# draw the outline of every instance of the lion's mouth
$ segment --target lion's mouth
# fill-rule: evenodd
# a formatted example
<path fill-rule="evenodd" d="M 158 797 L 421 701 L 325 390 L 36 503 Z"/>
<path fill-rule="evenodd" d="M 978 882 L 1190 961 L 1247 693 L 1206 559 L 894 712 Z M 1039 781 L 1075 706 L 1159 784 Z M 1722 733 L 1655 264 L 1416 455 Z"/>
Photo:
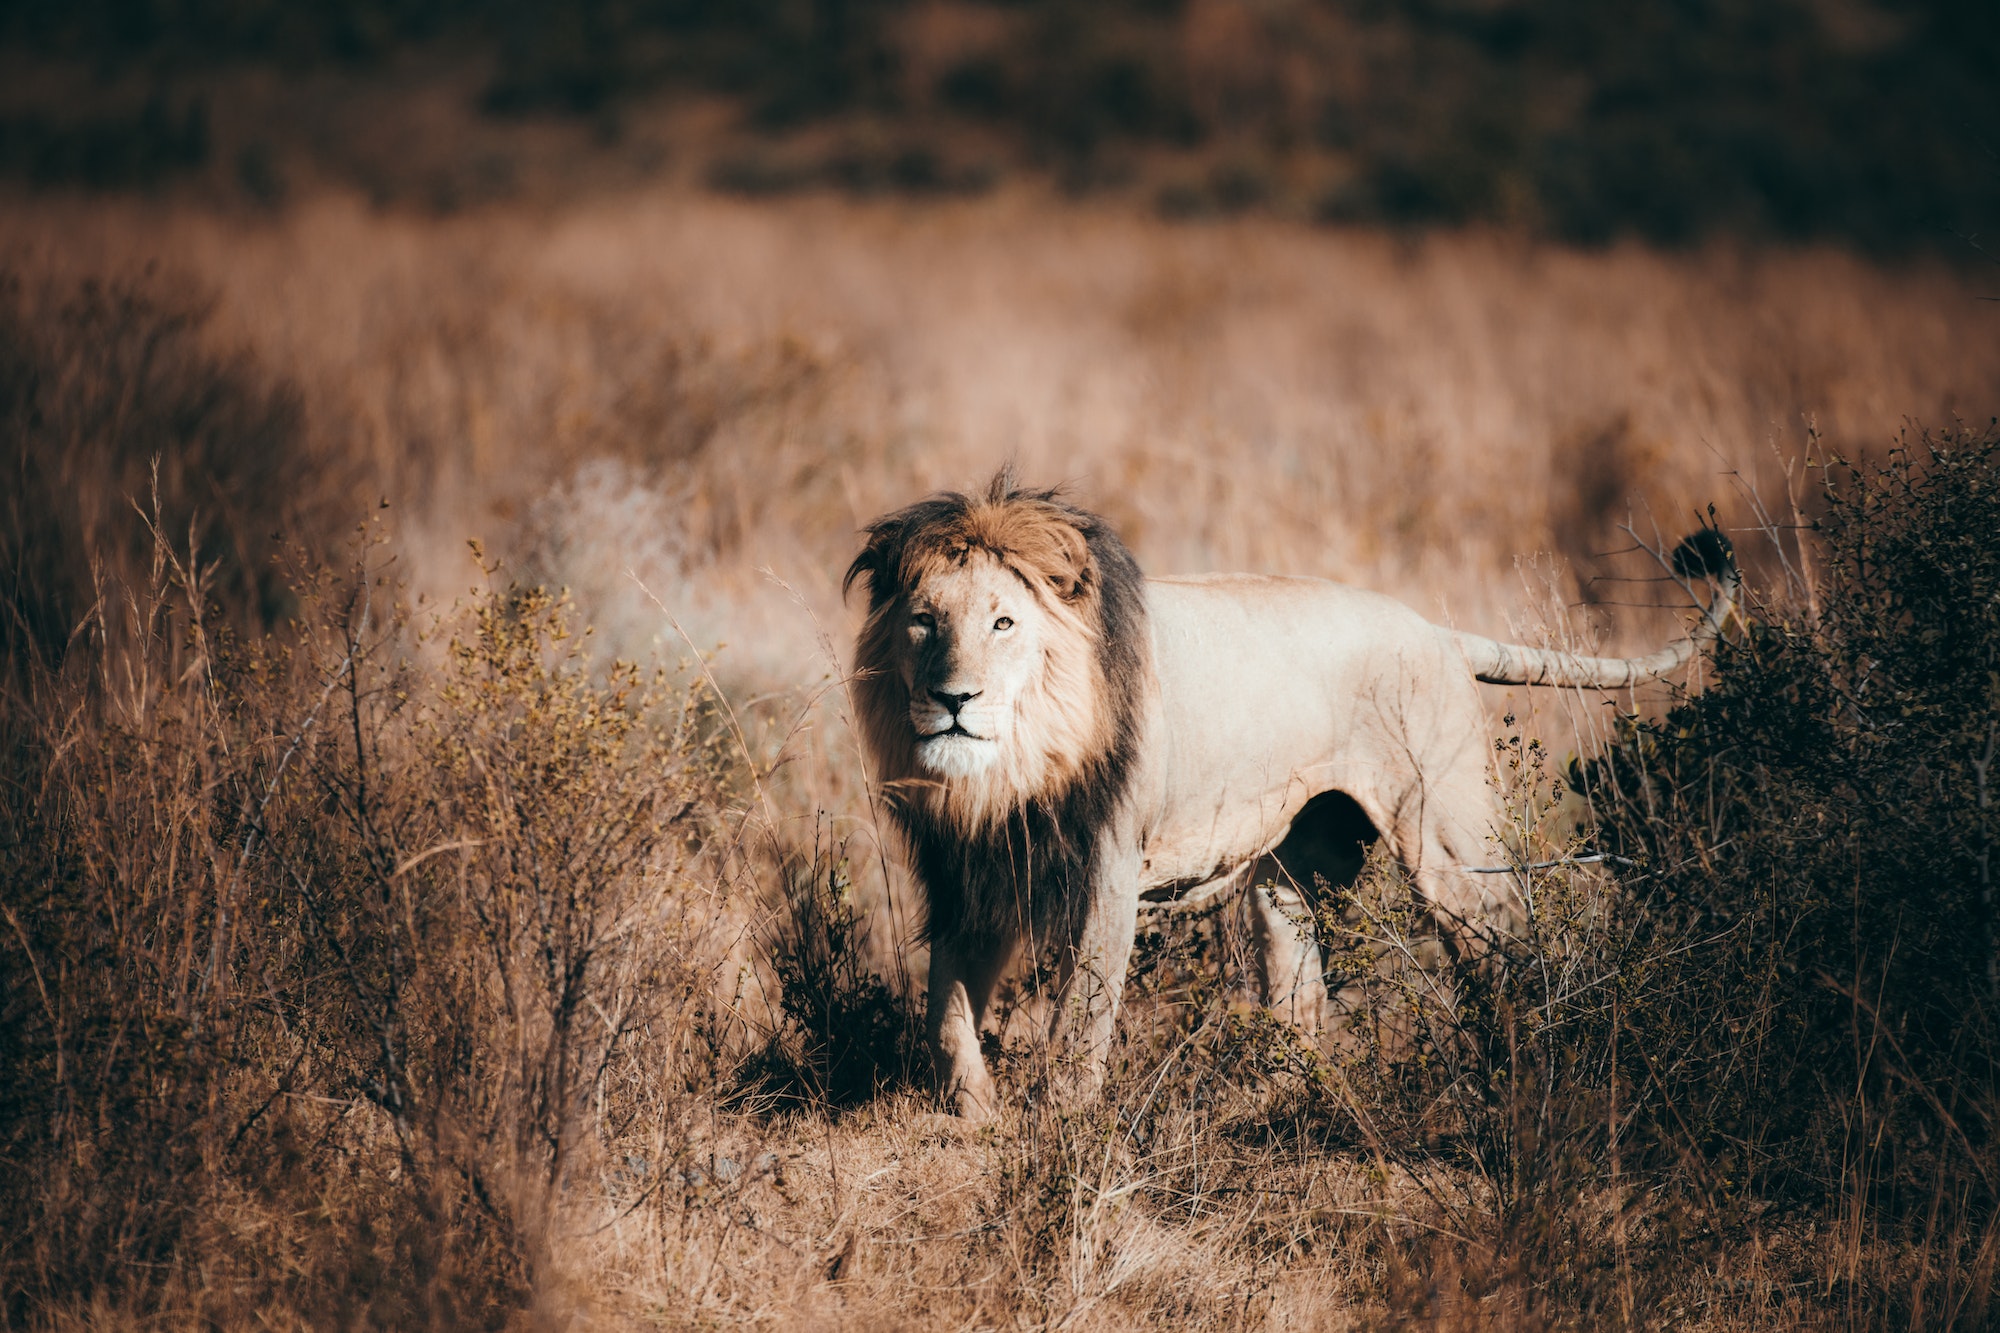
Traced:
<path fill-rule="evenodd" d="M 950 727 L 939 731 L 919 734 L 919 743 L 954 737 L 958 737 L 980 741 L 990 740 L 990 738 L 978 735 L 967 730 L 955 720 Z"/>
<path fill-rule="evenodd" d="M 943 781 L 977 782 L 982 778 L 999 758 L 1000 748 L 992 738 L 969 730 L 955 718 L 949 726 L 933 732 L 918 732 L 913 749 L 918 765 Z M 926 720 L 934 725 L 940 719 L 934 715 Z"/>

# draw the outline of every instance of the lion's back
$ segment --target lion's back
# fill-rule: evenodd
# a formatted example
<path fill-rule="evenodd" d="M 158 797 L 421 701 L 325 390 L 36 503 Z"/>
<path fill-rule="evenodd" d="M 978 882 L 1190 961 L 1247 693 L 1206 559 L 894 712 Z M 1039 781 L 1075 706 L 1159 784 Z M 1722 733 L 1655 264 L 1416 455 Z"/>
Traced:
<path fill-rule="evenodd" d="M 1147 597 L 1159 694 L 1152 745 L 1159 877 L 1171 879 L 1262 851 L 1309 796 L 1347 781 L 1354 766 L 1374 768 L 1384 746 L 1399 743 L 1404 724 L 1426 718 L 1419 730 L 1434 731 L 1438 709 L 1477 708 L 1471 684 L 1445 633 L 1393 597 L 1316 579 L 1257 575 L 1210 575 L 1148 580 Z"/>
<path fill-rule="evenodd" d="M 1236 697 L 1262 689 L 1295 693 L 1301 681 L 1326 678 L 1329 667 L 1360 666 L 1364 659 L 1388 653 L 1431 652 L 1441 632 L 1402 602 L 1387 595 L 1314 578 L 1242 574 L 1215 574 L 1147 580 L 1147 601 L 1162 684 L 1188 688 L 1212 682 Z"/>

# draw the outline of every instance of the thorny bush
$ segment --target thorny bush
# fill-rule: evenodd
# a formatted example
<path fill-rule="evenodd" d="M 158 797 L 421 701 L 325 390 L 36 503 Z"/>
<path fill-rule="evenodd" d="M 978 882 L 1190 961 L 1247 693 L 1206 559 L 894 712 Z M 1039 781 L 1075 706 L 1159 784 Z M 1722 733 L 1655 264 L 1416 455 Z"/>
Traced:
<path fill-rule="evenodd" d="M 858 902 L 846 846 L 830 842 L 821 821 L 812 846 L 781 856 L 780 873 L 784 894 L 761 941 L 779 989 L 783 1025 L 772 1033 L 747 1090 L 751 1096 L 837 1108 L 861 1103 L 890 1087 L 911 1083 L 928 1057 L 920 1047 L 921 1026 L 906 983 L 892 987 L 872 936 L 875 923 Z"/>
<path fill-rule="evenodd" d="M 1990 1315 L 2000 1239 L 1995 1210 L 2000 939 L 1993 862 L 2000 707 L 2000 430 L 1926 433 L 1872 466 L 1828 459 L 1811 527 L 1765 532 L 1792 576 L 1713 651 L 1706 685 L 1655 721 L 1626 715 L 1606 752 L 1555 778 L 1538 743 L 1513 734 L 1499 742 L 1512 826 L 1502 838 L 1524 912 L 1518 931 L 1486 940 L 1482 963 L 1446 967 L 1435 929 L 1392 864 L 1377 856 L 1354 886 L 1322 896 L 1317 927 L 1345 1013 L 1337 1046 L 1284 1059 L 1303 1118 L 1417 1179 L 1444 1224 L 1420 1247 L 1475 1286 L 1510 1280 L 1525 1315 L 1590 1324 L 1705 1304 L 1689 1255 L 1725 1271 L 1732 1255 L 1761 1254 L 1789 1227 L 1829 1235 L 1789 1271 L 1797 1318 L 1841 1316 L 1858 1326 L 1977 1326 Z M 1590 817 L 1574 830 L 1555 817 L 1567 785 L 1586 795 Z"/>
<path fill-rule="evenodd" d="M 1605 847 L 1639 863 L 1627 882 L 1640 905 L 1638 949 L 1681 937 L 1703 943 L 1655 970 L 1628 1002 L 1626 1023 L 1653 1065 L 1626 1071 L 1674 1115 L 1652 1127 L 1659 1142 L 1701 1161 L 1714 1191 L 1757 1191 L 1803 1201 L 1858 1195 L 1889 1225 L 1934 1226 L 1941 1193 L 1971 1232 L 1990 1235 L 2000 1164 L 1992 1135 L 2000 1098 L 2000 935 L 1993 849 L 2000 811 L 2000 429 L 1956 429 L 1907 439 L 1880 464 L 1825 462 L 1821 514 L 1803 545 L 1792 598 L 1753 617 L 1742 634 L 1717 647 L 1710 685 L 1656 722 L 1629 718 L 1609 753 L 1583 769 Z M 1966 1278 L 1986 1300 L 1993 1272 L 1989 1253 Z"/>
<path fill-rule="evenodd" d="M 490 581 L 458 609 L 420 621 L 367 548 L 352 574 L 298 580 L 298 618 L 281 633 L 242 642 L 219 627 L 209 570 L 156 536 L 152 577 L 100 600 L 81 646 L 7 699 L 0 837 L 0 1060 L 10 1072 L 0 1096 L 0 1282 L 8 1324 L 86 1305 L 193 1318 L 293 1317 L 343 1326 L 496 1326 L 529 1295 L 569 1179 L 636 1121 L 668 1137 L 718 1063 L 719 855 L 711 794 L 724 786 L 705 693 L 625 664 L 596 667 L 560 598 Z"/>

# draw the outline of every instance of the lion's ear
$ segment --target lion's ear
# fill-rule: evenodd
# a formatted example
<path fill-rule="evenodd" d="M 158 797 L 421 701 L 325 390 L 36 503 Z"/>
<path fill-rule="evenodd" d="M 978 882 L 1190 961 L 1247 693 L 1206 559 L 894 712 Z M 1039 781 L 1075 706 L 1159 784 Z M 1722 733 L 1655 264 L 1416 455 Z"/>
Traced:
<path fill-rule="evenodd" d="M 1058 595 L 1065 601 L 1073 601 L 1087 594 L 1096 581 L 1095 561 L 1084 534 L 1069 522 L 1053 524 L 1049 530 L 1058 545 L 1055 559 L 1048 562 L 1046 568 L 1051 583 Z"/>
<path fill-rule="evenodd" d="M 890 598 L 905 536 L 905 524 L 899 516 L 889 516 L 870 525 L 864 547 L 847 569 L 842 582 L 843 600 L 849 593 L 853 585 L 864 576 L 868 579 L 871 608 L 879 607 Z"/>

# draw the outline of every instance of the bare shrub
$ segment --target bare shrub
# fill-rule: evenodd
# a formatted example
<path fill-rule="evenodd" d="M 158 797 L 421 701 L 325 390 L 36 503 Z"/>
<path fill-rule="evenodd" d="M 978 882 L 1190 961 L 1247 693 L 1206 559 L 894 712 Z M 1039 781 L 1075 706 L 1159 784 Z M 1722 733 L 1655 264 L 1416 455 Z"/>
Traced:
<path fill-rule="evenodd" d="M 1663 1247 L 1684 1245 L 1673 1209 L 1642 1206 L 1646 1186 L 1624 1163 L 1628 1091 L 1617 1082 L 1622 998 L 1651 960 L 1628 947 L 1617 887 L 1583 852 L 1581 837 L 1555 817 L 1565 792 L 1540 741 L 1524 736 L 1510 715 L 1497 748 L 1509 822 L 1496 851 L 1522 909 L 1517 928 L 1452 950 L 1394 862 L 1376 851 L 1354 885 L 1323 897 L 1317 927 L 1328 946 L 1329 986 L 1344 1004 L 1343 1040 L 1324 1068 L 1307 1061 L 1308 1111 L 1329 1119 L 1329 1131 L 1410 1175 L 1436 1222 L 1396 1259 L 1410 1272 L 1442 1271 L 1451 1279 L 1402 1291 L 1402 1297 L 1428 1306 L 1446 1289 L 1505 1296 L 1507 1309 L 1539 1326 L 1594 1327 L 1656 1304 L 1683 1269 L 1659 1260 Z"/>
<path fill-rule="evenodd" d="M 283 1310 L 355 1326 L 498 1325 L 546 1274 L 551 1226 L 576 1167 L 642 1110 L 667 1129 L 726 1039 L 713 1006 L 717 908 L 709 802 L 721 784 L 704 728 L 705 695 L 624 664 L 593 668 L 560 600 L 534 589 L 493 587 L 421 630 L 367 558 L 348 576 L 315 575 L 300 585 L 300 616 L 286 635 L 240 642 L 217 626 L 207 571 L 156 530 L 155 579 L 101 600 L 90 637 L 92 674 L 37 675 L 30 696 L 8 708 L 4 977 L 0 1014 L 10 1078 L 0 1109 L 10 1227 L 1 1257 L 12 1321 L 89 1304 L 220 1318 Z"/>
<path fill-rule="evenodd" d="M 1742 637 L 1719 650 L 1710 687 L 1655 722 L 1629 718 L 1610 752 L 1584 771 L 1606 845 L 1633 860 L 1634 941 L 1657 959 L 1642 1002 L 1628 1004 L 1629 1052 L 1650 1054 L 1626 1075 L 1646 1090 L 1636 1125 L 1659 1157 L 1679 1163 L 1706 1194 L 1836 1210 L 1852 1233 L 1829 1267 L 1850 1315 L 1879 1323 L 1979 1320 L 1991 1305 L 1995 1257 L 1996 975 L 1992 770 L 2000 709 L 2000 434 L 1952 428 L 1907 441 L 1878 465 L 1825 462 L 1822 516 L 1805 536 L 1794 596 L 1759 607 Z M 1877 1238 L 1921 1253 L 1917 1267 L 1885 1266 Z"/>
<path fill-rule="evenodd" d="M 928 1054 L 920 1049 L 920 1024 L 906 984 L 898 989 L 884 975 L 882 952 L 870 946 L 872 922 L 857 902 L 845 846 L 829 846 L 818 836 L 809 852 L 788 858 L 782 869 L 783 900 L 771 919 L 763 943 L 778 986 L 785 1027 L 771 1038 L 762 1091 L 788 1097 L 802 1096 L 838 1107 L 857 1103 L 910 1080 Z"/>

